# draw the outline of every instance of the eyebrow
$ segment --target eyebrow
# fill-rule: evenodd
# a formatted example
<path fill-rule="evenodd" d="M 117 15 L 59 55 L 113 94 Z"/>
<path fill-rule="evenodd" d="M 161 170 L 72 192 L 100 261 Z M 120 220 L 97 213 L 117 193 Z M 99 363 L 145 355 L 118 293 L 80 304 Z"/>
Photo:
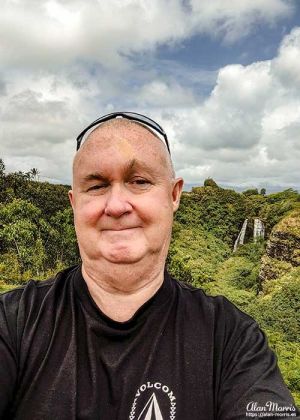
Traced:
<path fill-rule="evenodd" d="M 125 177 L 127 177 L 131 175 L 135 170 L 143 170 L 150 174 L 155 176 L 156 174 L 152 168 L 144 162 L 136 159 L 131 159 L 126 165 L 123 172 Z M 96 171 L 96 172 L 89 174 L 84 177 L 84 182 L 95 181 L 102 181 L 109 182 L 109 177 L 105 175 L 99 171 Z"/>
<path fill-rule="evenodd" d="M 102 181 L 108 181 L 109 179 L 100 172 L 94 172 L 96 173 L 87 174 L 89 175 L 85 176 L 83 180 L 86 182 L 95 180 Z"/>
<path fill-rule="evenodd" d="M 140 169 L 140 170 L 144 170 L 149 173 L 153 174 L 154 170 L 148 165 L 144 162 L 136 159 L 131 159 L 126 166 L 124 171 L 125 175 L 129 175 L 132 174 L 133 171 Z"/>

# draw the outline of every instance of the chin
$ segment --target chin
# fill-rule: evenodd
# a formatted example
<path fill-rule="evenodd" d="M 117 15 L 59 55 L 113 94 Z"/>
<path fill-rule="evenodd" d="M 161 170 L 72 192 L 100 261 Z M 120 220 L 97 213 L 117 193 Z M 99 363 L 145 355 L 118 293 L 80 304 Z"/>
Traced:
<path fill-rule="evenodd" d="M 113 256 L 109 256 L 105 258 L 106 261 L 113 264 L 133 264 L 137 263 L 142 260 L 142 257 L 134 256 L 136 257 L 128 256 L 119 256 L 115 255 Z"/>
<path fill-rule="evenodd" d="M 132 250 L 127 248 L 123 249 L 116 249 L 108 251 L 107 249 L 102 255 L 102 257 L 107 261 L 111 263 L 118 264 L 133 264 L 138 262 L 142 260 L 145 255 L 146 254 L 140 251 L 142 250 Z"/>

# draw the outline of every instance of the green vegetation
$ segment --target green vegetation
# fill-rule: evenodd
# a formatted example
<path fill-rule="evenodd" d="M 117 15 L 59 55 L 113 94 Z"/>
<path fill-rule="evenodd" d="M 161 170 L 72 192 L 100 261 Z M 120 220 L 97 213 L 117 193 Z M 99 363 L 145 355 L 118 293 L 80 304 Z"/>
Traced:
<path fill-rule="evenodd" d="M 168 262 L 170 271 L 176 276 L 204 289 L 208 294 L 225 296 L 241 309 L 257 320 L 268 337 L 270 345 L 276 352 L 282 373 L 298 405 L 300 404 L 300 234 L 300 195 L 291 189 L 276 194 L 266 195 L 264 190 L 259 195 L 256 189 L 240 194 L 233 191 L 210 186 L 193 188 L 192 193 L 184 193 L 181 205 L 177 213 Z M 258 217 L 265 223 L 268 241 L 252 241 L 253 218 Z M 246 236 L 246 244 L 238 248 L 236 253 L 232 252 L 234 242 L 245 218 L 248 218 L 250 229 Z"/>
<path fill-rule="evenodd" d="M 39 171 L 35 168 L 26 174 L 19 172 L 6 175 L 3 162 L 0 158 L 0 290 L 5 290 L 10 285 L 19 284 L 31 278 L 44 279 L 64 267 L 79 262 L 79 256 L 73 224 L 73 214 L 68 202 L 68 186 L 50 184 L 46 182 L 39 182 L 35 180 Z"/>
<path fill-rule="evenodd" d="M 212 187 L 219 188 L 216 182 L 211 178 L 207 178 L 204 182 L 204 187 Z"/>
<path fill-rule="evenodd" d="M 183 226 L 179 223 L 174 221 L 173 235 L 168 258 L 168 263 L 174 276 L 183 280 L 194 284 L 198 286 L 213 280 L 216 271 L 218 267 L 230 253 L 230 247 L 211 233 L 207 231 L 200 225 L 193 228 L 188 226 Z"/>
<path fill-rule="evenodd" d="M 251 189 L 240 194 L 232 190 L 220 188 L 213 179 L 206 179 L 203 187 L 196 187 L 189 193 L 183 193 L 181 204 L 175 217 L 172 240 L 167 261 L 168 267 L 174 276 L 204 289 L 206 293 L 214 295 L 222 294 L 258 321 L 261 327 L 267 335 L 271 346 L 276 352 L 282 373 L 298 404 L 300 403 L 300 198 L 298 192 L 290 189 L 274 194 L 267 195 L 265 189 Z M 0 158 L 0 291 L 7 290 L 31 278 L 44 279 L 61 269 L 80 261 L 73 224 L 73 218 L 67 195 L 69 186 L 51 184 L 38 181 L 39 172 L 35 167 L 27 173 L 6 174 L 4 165 Z M 267 237 L 265 241 L 253 242 L 253 220 L 257 216 L 265 223 Z M 233 254 L 233 244 L 246 217 L 249 227 L 244 244 Z"/>
<path fill-rule="evenodd" d="M 246 216 L 246 201 L 244 197 L 232 190 L 218 188 L 209 186 L 205 187 L 197 187 L 193 188 L 191 193 L 183 193 L 179 210 L 176 215 L 176 219 L 180 224 L 194 228 L 196 226 L 202 226 L 204 229 L 231 246 L 235 239 Z"/>

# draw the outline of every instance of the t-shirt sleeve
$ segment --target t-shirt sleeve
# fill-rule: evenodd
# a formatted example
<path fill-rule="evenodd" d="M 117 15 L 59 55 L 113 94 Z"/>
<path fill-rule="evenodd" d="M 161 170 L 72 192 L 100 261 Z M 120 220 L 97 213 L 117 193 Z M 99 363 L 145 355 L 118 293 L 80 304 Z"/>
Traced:
<path fill-rule="evenodd" d="M 1 419 L 5 417 L 5 413 L 13 399 L 17 375 L 17 367 L 16 346 L 12 331 L 13 326 L 10 317 L 6 310 L 7 308 L 7 300 L 8 296 L 2 295 L 0 298 L 0 417 Z"/>
<path fill-rule="evenodd" d="M 226 330 L 225 334 L 220 386 L 218 397 L 218 420 L 244 420 L 248 418 L 300 419 L 300 414 L 288 389 L 284 382 L 277 364 L 277 358 L 268 345 L 267 338 L 254 320 L 243 313 L 227 301 Z"/>

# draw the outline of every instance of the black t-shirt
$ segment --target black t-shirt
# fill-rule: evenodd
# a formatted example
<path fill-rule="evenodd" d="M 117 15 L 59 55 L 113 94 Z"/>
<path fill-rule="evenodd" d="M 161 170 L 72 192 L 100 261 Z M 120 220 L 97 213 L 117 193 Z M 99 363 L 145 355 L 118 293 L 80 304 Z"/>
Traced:
<path fill-rule="evenodd" d="M 253 319 L 243 313 L 224 297 L 207 297 L 203 291 L 174 280 L 166 272 L 163 284 L 153 297 L 148 301 L 127 322 L 117 322 L 109 318 L 100 311 L 90 295 L 79 266 L 59 273 L 55 278 L 42 282 L 31 281 L 24 287 L 3 294 L 0 298 L 0 419 L 45 420 L 97 419 L 106 420 L 179 420 L 248 419 L 266 412 L 265 418 L 293 418 L 297 418 L 292 398 L 284 383 L 277 367 L 275 355 L 269 350 L 265 337 Z"/>

